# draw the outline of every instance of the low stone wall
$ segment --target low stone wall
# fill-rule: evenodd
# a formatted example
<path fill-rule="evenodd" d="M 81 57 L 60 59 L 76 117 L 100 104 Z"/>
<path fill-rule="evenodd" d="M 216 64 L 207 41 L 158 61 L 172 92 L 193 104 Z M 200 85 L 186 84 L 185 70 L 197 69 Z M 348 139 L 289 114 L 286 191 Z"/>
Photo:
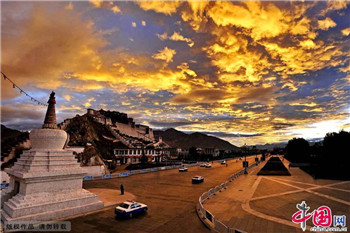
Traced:
<path fill-rule="evenodd" d="M 84 170 L 83 171 L 87 173 L 86 177 L 87 176 L 101 176 L 105 174 L 105 170 L 103 165 L 100 165 L 96 166 L 86 166 L 80 167 Z"/>
<path fill-rule="evenodd" d="M 86 147 L 66 147 L 65 150 L 74 152 L 78 153 L 78 154 L 83 152 L 85 148 Z"/>

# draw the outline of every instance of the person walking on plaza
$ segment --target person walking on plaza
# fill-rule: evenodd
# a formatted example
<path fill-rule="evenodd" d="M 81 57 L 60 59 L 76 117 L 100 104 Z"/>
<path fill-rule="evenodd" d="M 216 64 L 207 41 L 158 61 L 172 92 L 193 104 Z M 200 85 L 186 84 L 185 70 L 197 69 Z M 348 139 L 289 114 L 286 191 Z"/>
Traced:
<path fill-rule="evenodd" d="M 124 195 L 124 187 L 122 183 L 120 187 L 121 195 Z"/>

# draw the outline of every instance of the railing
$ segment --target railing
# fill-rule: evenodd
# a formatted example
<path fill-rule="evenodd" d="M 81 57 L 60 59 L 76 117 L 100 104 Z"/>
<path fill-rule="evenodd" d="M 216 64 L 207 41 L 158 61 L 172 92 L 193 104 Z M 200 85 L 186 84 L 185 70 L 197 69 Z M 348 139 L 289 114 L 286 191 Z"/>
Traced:
<path fill-rule="evenodd" d="M 125 177 L 138 174 L 154 172 L 168 170 L 180 168 L 183 165 L 170 165 L 172 166 L 167 166 L 151 168 L 144 169 L 132 170 L 126 172 L 111 174 L 106 174 L 99 176 L 85 176 L 83 179 L 84 181 L 91 180 L 110 179 L 111 178 Z M 190 164 L 186 165 L 186 167 L 190 167 L 197 166 L 199 165 L 196 163 L 194 164 Z"/>
<path fill-rule="evenodd" d="M 229 228 L 227 228 L 227 226 L 215 218 L 214 219 L 214 223 L 215 229 L 219 232 L 224 233 L 229 232 Z"/>
<path fill-rule="evenodd" d="M 183 165 L 171 165 L 167 166 L 152 168 L 143 169 L 135 170 L 131 170 L 126 172 L 111 174 L 106 174 L 99 176 L 85 176 L 83 179 L 84 181 L 91 180 L 110 179 L 111 178 L 126 177 L 132 175 L 146 173 L 160 171 L 165 170 L 176 169 L 181 167 Z M 199 162 L 191 164 L 187 164 L 184 166 L 188 167 L 199 166 L 199 165 L 204 162 Z M 216 160 L 218 161 L 213 161 L 214 163 L 218 163 L 222 161 L 220 160 Z M 230 159 L 224 159 L 226 160 L 230 160 L 235 158 L 228 158 Z"/>
<path fill-rule="evenodd" d="M 242 170 L 236 173 L 229 177 L 228 181 L 208 190 L 208 191 L 203 193 L 199 198 L 198 212 L 200 212 L 203 219 L 206 219 L 212 223 L 216 232 L 223 233 L 243 233 L 245 232 L 232 228 L 230 228 L 223 223 L 216 219 L 214 215 L 213 215 L 207 210 L 203 207 L 203 204 L 205 200 L 210 199 L 210 196 L 215 195 L 223 190 L 228 186 L 228 184 L 241 175 L 244 174 L 245 169 L 242 169 Z M 255 163 L 251 165 L 246 169 L 248 170 L 257 165 L 257 163 Z"/>

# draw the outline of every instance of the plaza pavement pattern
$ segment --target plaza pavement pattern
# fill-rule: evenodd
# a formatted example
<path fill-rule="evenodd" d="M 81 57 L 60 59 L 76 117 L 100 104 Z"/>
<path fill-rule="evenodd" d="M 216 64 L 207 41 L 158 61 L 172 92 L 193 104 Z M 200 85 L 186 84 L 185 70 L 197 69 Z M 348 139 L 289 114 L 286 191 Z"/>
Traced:
<path fill-rule="evenodd" d="M 292 216 L 297 210 L 296 205 L 304 201 L 310 208 L 309 213 L 323 205 L 329 206 L 332 211 L 332 215 L 343 215 L 350 216 L 350 181 L 341 181 L 320 179 L 316 180 L 299 168 L 290 168 L 291 176 L 257 176 L 257 172 L 263 167 L 264 163 L 253 169 L 247 176 L 242 176 L 230 183 L 226 190 L 212 197 L 208 200 L 204 202 L 204 208 L 210 211 L 216 218 L 227 226 L 246 232 L 253 233 L 274 233 L 303 232 L 299 225 L 292 222 Z M 307 221 L 307 231 L 309 231 L 312 221 L 311 219 Z M 288 167 L 288 162 L 284 161 L 286 167 Z"/>
<path fill-rule="evenodd" d="M 108 200 L 117 203 L 120 197 L 120 185 L 123 184 L 126 192 L 134 195 L 136 200 L 142 203 L 147 204 L 149 208 L 146 214 L 136 216 L 131 219 L 115 219 L 114 214 L 114 205 L 105 208 L 101 211 L 75 217 L 70 219 L 72 226 L 72 232 L 92 233 L 97 232 L 132 233 L 142 233 L 146 232 L 159 233 L 200 233 L 211 232 L 200 220 L 196 213 L 196 206 L 200 195 L 204 192 L 223 182 L 227 181 L 228 177 L 242 169 L 242 161 L 230 160 L 227 167 L 218 163 L 214 163 L 212 168 L 198 167 L 190 167 L 188 172 L 179 173 L 177 169 L 149 173 L 134 175 L 127 177 L 88 181 L 84 182 L 84 188 L 94 192 L 100 196 L 102 201 Z M 204 183 L 198 184 L 191 184 L 191 178 L 196 175 L 200 175 L 205 178 Z M 249 164 L 253 163 L 255 157 L 248 157 Z"/>

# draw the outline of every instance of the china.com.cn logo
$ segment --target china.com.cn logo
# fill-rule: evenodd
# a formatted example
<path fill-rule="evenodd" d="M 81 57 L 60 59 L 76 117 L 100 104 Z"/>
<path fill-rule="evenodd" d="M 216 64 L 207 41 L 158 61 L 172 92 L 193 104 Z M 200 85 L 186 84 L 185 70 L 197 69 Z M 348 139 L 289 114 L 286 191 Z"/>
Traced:
<path fill-rule="evenodd" d="M 332 219 L 332 213 L 331 209 L 327 206 L 321 206 L 310 213 L 307 212 L 311 209 L 306 204 L 304 200 L 302 203 L 296 205 L 297 210 L 292 216 L 292 222 L 300 225 L 303 231 L 307 230 L 306 229 L 306 222 L 311 218 L 314 225 L 315 226 L 310 228 L 310 231 L 316 231 L 320 232 L 324 231 L 329 232 L 335 231 L 336 232 L 347 232 L 346 221 L 346 215 L 334 215 Z M 331 226 L 333 220 L 333 228 Z"/>

